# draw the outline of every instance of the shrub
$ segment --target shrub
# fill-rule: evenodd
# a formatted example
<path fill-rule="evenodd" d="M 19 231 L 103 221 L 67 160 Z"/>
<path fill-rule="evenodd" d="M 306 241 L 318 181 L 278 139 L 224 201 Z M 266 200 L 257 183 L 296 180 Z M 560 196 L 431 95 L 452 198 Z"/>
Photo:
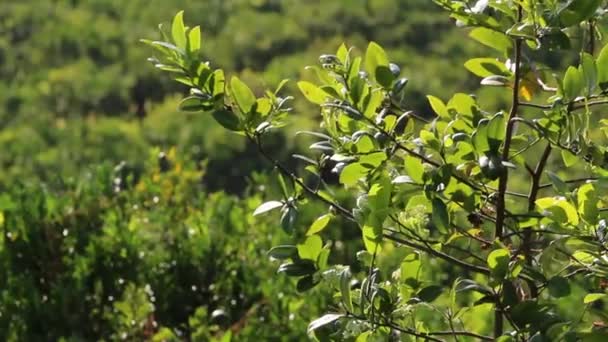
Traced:
<path fill-rule="evenodd" d="M 597 54 L 598 28 L 605 11 L 602 0 L 544 1 L 467 1 L 435 0 L 459 25 L 471 28 L 470 37 L 493 50 L 491 56 L 469 59 L 464 66 L 487 87 L 498 87 L 512 99 L 506 108 L 483 107 L 476 96 L 462 93 L 427 96 L 433 115 L 408 110 L 407 80 L 380 45 L 371 42 L 362 57 L 344 44 L 334 53 L 320 56 L 320 65 L 310 67 L 318 77 L 318 82 L 298 81 L 303 96 L 319 108 L 321 131 L 300 131 L 317 139 L 309 156 L 296 156 L 310 173 L 300 177 L 265 149 L 265 139 L 287 124 L 290 98 L 281 96 L 282 84 L 259 97 L 235 75 L 227 79 L 223 70 L 201 60 L 200 27 L 185 28 L 181 11 L 159 41 L 144 41 L 158 50 L 151 62 L 191 88 L 190 95 L 179 104 L 182 111 L 207 113 L 226 129 L 243 136 L 278 170 L 283 195 L 256 208 L 255 216 L 279 210 L 282 229 L 294 235 L 295 244 L 272 247 L 268 254 L 283 261 L 277 271 L 298 279 L 297 288 L 303 292 L 321 284 L 336 291 L 333 310 L 309 324 L 308 333 L 321 340 L 479 340 L 600 340 L 607 337 L 605 309 L 608 267 L 605 196 L 607 169 L 606 122 L 597 109 L 606 104 L 608 85 L 608 47 Z M 355 254 L 365 272 L 327 261 L 332 250 L 327 236 L 337 217 L 358 226 L 365 249 Z M 312 202 L 321 202 L 328 208 L 307 228 L 296 219 Z M 565 70 L 541 63 L 553 54 L 575 55 L 576 63 Z M 340 198 L 333 192 L 339 183 L 350 195 Z"/>

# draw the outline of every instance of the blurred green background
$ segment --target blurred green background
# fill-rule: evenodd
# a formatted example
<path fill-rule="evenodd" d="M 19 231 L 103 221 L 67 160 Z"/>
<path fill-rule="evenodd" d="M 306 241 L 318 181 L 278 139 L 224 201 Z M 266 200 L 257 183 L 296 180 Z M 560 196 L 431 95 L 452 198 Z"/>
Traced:
<path fill-rule="evenodd" d="M 476 90 L 479 80 L 461 67 L 467 59 L 489 51 L 475 43 L 429 0 L 3 0 L 0 11 L 0 228 L 0 341 L 174 340 L 210 341 L 214 339 L 292 341 L 306 339 L 306 326 L 310 320 L 329 309 L 329 293 L 317 288 L 316 303 L 298 294 L 291 280 L 275 274 L 276 265 L 264 255 L 270 246 L 291 240 L 278 227 L 276 218 L 260 219 L 250 215 L 257 205 L 277 194 L 269 166 L 237 136 L 229 134 L 205 114 L 189 115 L 176 112 L 178 102 L 187 91 L 145 62 L 151 51 L 137 40 L 157 37 L 157 24 L 169 21 L 178 10 L 185 10 L 187 23 L 203 27 L 203 50 L 212 64 L 238 74 L 259 93 L 286 78 L 293 80 L 311 78 L 304 66 L 314 64 L 321 53 L 333 53 L 342 41 L 361 50 L 372 40 L 381 43 L 410 80 L 408 106 L 423 114 L 431 115 L 425 94 L 443 96 Z M 331 233 L 335 245 L 331 258 L 342 262 L 360 247 L 356 228 L 345 225 Z M 288 132 L 316 126 L 317 112 L 298 98 Z M 305 142 L 279 135 L 273 140 L 274 151 L 287 160 L 290 152 L 306 149 Z M 298 218 L 304 227 L 314 219 L 314 207 Z M 482 97 L 482 104 L 497 105 L 504 101 L 501 96 Z M 295 82 L 289 83 L 288 91 L 295 93 Z"/>

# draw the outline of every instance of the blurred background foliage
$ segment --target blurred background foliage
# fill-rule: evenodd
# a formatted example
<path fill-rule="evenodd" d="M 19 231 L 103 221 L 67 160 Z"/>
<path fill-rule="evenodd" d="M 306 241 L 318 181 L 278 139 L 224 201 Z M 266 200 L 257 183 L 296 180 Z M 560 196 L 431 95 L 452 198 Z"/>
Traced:
<path fill-rule="evenodd" d="M 269 182 L 271 170 L 239 136 L 231 135 L 207 116 L 177 113 L 177 105 L 186 88 L 176 85 L 145 62 L 151 51 L 138 42 L 139 38 L 157 38 L 156 24 L 169 20 L 178 10 L 185 10 L 187 21 L 202 25 L 205 57 L 215 64 L 239 75 L 260 94 L 265 88 L 273 88 L 283 79 L 306 79 L 312 76 L 303 66 L 315 64 L 320 53 L 333 53 L 342 41 L 363 49 L 371 39 L 382 44 L 411 81 L 407 106 L 430 116 L 425 95 L 475 91 L 479 80 L 462 67 L 463 62 L 488 50 L 472 41 L 430 0 L 129 0 L 3 0 L 0 9 L 0 181 L 0 339 L 9 341 L 162 340 L 270 340 L 304 340 L 309 320 L 328 310 L 329 294 L 318 288 L 317 302 L 303 301 L 291 280 L 275 275 L 276 264 L 265 256 L 269 247 L 290 240 L 274 223 L 276 218 L 254 219 L 250 213 L 266 198 L 276 198 L 277 186 Z M 360 248 L 357 229 L 344 225 L 332 231 L 334 244 L 332 256 L 340 262 Z M 291 131 L 313 127 L 318 114 L 299 98 L 295 103 Z M 276 136 L 272 149 L 288 160 L 288 153 L 306 148 L 305 141 Z M 506 100 L 503 96 L 480 96 L 484 105 L 495 106 Z M 299 215 L 302 225 L 310 224 L 319 210 Z M 403 252 L 396 250 L 393 258 L 381 262 L 398 263 Z M 293 81 L 286 91 L 295 92 Z"/>

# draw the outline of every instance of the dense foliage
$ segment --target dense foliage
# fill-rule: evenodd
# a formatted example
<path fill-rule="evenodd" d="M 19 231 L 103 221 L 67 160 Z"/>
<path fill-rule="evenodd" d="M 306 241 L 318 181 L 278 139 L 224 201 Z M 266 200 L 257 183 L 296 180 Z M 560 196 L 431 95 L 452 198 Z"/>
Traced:
<path fill-rule="evenodd" d="M 370 43 L 362 56 L 343 43 L 334 54 L 321 55 L 318 66 L 309 67 L 317 79 L 296 82 L 302 96 L 317 107 L 321 130 L 297 132 L 316 138 L 307 155 L 295 155 L 309 173 L 299 176 L 266 148 L 265 141 L 288 122 L 291 97 L 282 95 L 282 81 L 275 90 L 256 93 L 236 75 L 229 76 L 214 62 L 205 62 L 200 53 L 207 50 L 198 27 L 184 27 L 183 12 L 178 13 L 158 41 L 143 40 L 158 52 L 150 61 L 190 88 L 190 94 L 179 103 L 182 112 L 205 112 L 226 129 L 244 137 L 276 168 L 282 195 L 257 207 L 254 216 L 280 211 L 280 226 L 294 237 L 294 243 L 274 246 L 268 254 L 282 262 L 277 272 L 296 278 L 298 291 L 322 288 L 335 289 L 334 304 L 330 311 L 309 324 L 308 333 L 320 340 L 399 340 L 600 341 L 608 337 L 606 311 L 608 260 L 605 193 L 608 176 L 607 123 L 600 110 L 607 102 L 608 78 L 608 47 L 598 48 L 606 4 L 601 0 L 542 1 L 538 0 L 505 1 L 493 0 L 469 1 L 435 0 L 461 26 L 468 26 L 471 39 L 491 48 L 463 64 L 466 69 L 481 79 L 481 86 L 496 88 L 510 100 L 483 102 L 483 95 L 438 93 L 426 97 L 434 115 L 410 109 L 406 75 L 378 43 Z M 327 261 L 334 249 L 332 231 L 341 227 L 340 219 L 359 228 L 364 249 L 346 256 L 351 265 Z M 315 202 L 328 206 L 309 226 L 298 217 Z M 420 80 L 441 79 L 445 75 L 433 73 Z M 554 62 L 565 55 L 570 67 Z M 313 291 L 306 298 L 319 298 Z"/>
<path fill-rule="evenodd" d="M 315 60 L 319 50 L 333 49 L 342 39 L 364 47 L 370 39 L 385 43 L 408 68 L 408 74 L 450 73 L 450 78 L 417 84 L 419 94 L 461 87 L 476 88 L 472 78 L 455 68 L 464 60 L 465 51 L 480 50 L 473 44 L 461 44 L 463 35 L 428 0 L 396 1 L 187 0 L 47 0 L 27 1 L 5 0 L 0 7 L 0 142 L 4 148 L 0 158 L 0 263 L 0 339 L 9 341 L 82 340 L 184 340 L 202 341 L 230 339 L 230 330 L 236 340 L 305 340 L 307 323 L 328 307 L 328 289 L 314 288 L 318 296 L 311 299 L 298 294 L 295 280 L 275 277 L 276 267 L 265 254 L 274 245 L 288 243 L 291 238 L 277 230 L 274 221 L 248 216 L 259 204 L 280 194 L 280 187 L 262 173 L 270 168 L 241 137 L 228 134 L 207 115 L 182 115 L 175 110 L 186 87 L 169 81 L 144 62 L 149 52 L 136 42 L 141 37 L 153 37 L 156 24 L 181 8 L 204 25 L 205 50 L 225 68 L 252 82 L 256 92 L 285 78 L 311 77 L 301 66 Z M 351 263 L 355 272 L 360 266 L 349 257 L 361 247 L 356 226 L 347 223 L 330 233 L 335 245 L 329 259 L 336 263 Z M 294 152 L 311 141 L 303 137 L 294 141 L 275 134 L 265 148 L 287 156 L 285 145 Z M 293 104 L 300 113 L 293 127 L 311 127 L 316 114 L 304 100 Z M 298 221 L 308 225 L 324 205 L 299 210 Z M 429 108 L 425 100 L 419 96 L 416 107 Z M 297 85 L 289 83 L 285 90 L 297 92 Z"/>

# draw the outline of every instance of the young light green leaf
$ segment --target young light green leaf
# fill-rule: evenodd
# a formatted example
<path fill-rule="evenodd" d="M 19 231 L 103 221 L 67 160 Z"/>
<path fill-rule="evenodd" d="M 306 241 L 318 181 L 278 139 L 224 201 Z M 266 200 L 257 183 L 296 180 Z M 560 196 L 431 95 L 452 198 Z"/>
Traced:
<path fill-rule="evenodd" d="M 188 44 L 189 50 L 191 53 L 195 53 L 199 51 L 201 47 L 201 31 L 200 26 L 196 26 L 189 31 L 188 38 Z"/>
<path fill-rule="evenodd" d="M 567 70 L 563 82 L 563 90 L 565 97 L 569 100 L 573 100 L 582 93 L 583 87 L 584 89 L 583 78 L 577 67 L 570 66 Z"/>
<path fill-rule="evenodd" d="M 604 298 L 608 297 L 608 294 L 602 293 L 590 293 L 592 294 L 588 294 L 584 297 L 583 302 L 584 304 L 588 304 L 599 300 Z"/>
<path fill-rule="evenodd" d="M 608 43 L 601 51 L 598 57 L 596 62 L 597 66 L 598 78 L 598 84 L 602 90 L 608 90 Z"/>
<path fill-rule="evenodd" d="M 487 262 L 489 268 L 493 276 L 497 279 L 504 279 L 506 276 L 508 271 L 510 258 L 510 254 L 508 250 L 503 248 L 504 249 L 498 249 L 493 251 L 488 255 Z"/>
<path fill-rule="evenodd" d="M 598 204 L 599 198 L 596 190 L 594 184 L 588 183 L 581 186 L 577 191 L 578 211 L 582 219 L 588 223 L 593 225 L 597 224 L 599 212 L 598 208 Z"/>
<path fill-rule="evenodd" d="M 172 23 L 172 28 L 171 32 L 173 40 L 176 46 L 185 51 L 187 43 L 186 39 L 185 28 L 183 18 L 183 11 L 179 11 L 174 17 Z"/>
<path fill-rule="evenodd" d="M 387 56 L 385 52 L 381 46 L 374 42 L 370 42 L 366 51 L 365 58 L 365 68 L 374 81 L 380 84 L 380 82 L 378 79 L 378 68 L 380 67 L 389 68 L 389 61 Z M 382 71 L 379 75 L 382 76 Z"/>
<path fill-rule="evenodd" d="M 434 96 L 428 94 L 427 98 L 434 112 L 440 117 L 445 119 L 449 119 L 450 118 L 447 107 L 446 106 L 442 100 Z"/>
<path fill-rule="evenodd" d="M 230 83 L 231 87 L 232 93 L 237 104 L 243 113 L 249 113 L 256 102 L 256 97 L 248 86 L 237 77 L 233 76 Z"/>
<path fill-rule="evenodd" d="M 316 262 L 318 256 L 322 249 L 322 238 L 318 235 L 312 235 L 307 237 L 307 238 L 303 244 L 298 244 L 297 247 L 300 258 L 304 259 L 308 259 Z"/>
<path fill-rule="evenodd" d="M 301 81 L 297 83 L 300 90 L 307 100 L 315 104 L 324 104 L 328 96 L 322 89 L 311 83 L 306 81 Z"/>
<path fill-rule="evenodd" d="M 253 214 L 253 216 L 256 216 L 267 212 L 281 207 L 285 204 L 284 203 L 279 201 L 269 201 L 264 203 L 257 208 L 256 209 Z"/>
<path fill-rule="evenodd" d="M 596 63 L 592 55 L 586 53 L 582 53 L 581 56 L 581 66 L 580 66 L 583 77 L 585 81 L 586 96 L 593 94 L 597 86 L 598 80 L 598 75 Z"/>
<path fill-rule="evenodd" d="M 353 163 L 346 166 L 341 172 L 339 178 L 340 183 L 348 187 L 355 185 L 360 178 L 365 177 L 368 173 L 370 171 L 359 163 Z"/>
<path fill-rule="evenodd" d="M 332 215 L 330 214 L 326 214 L 317 218 L 311 225 L 306 234 L 308 236 L 316 234 L 322 231 L 328 224 L 332 217 Z"/>
<path fill-rule="evenodd" d="M 408 175 L 412 180 L 418 184 L 424 184 L 424 174 L 425 170 L 422 162 L 418 159 L 409 155 L 404 158 L 405 164 L 405 169 Z"/>

